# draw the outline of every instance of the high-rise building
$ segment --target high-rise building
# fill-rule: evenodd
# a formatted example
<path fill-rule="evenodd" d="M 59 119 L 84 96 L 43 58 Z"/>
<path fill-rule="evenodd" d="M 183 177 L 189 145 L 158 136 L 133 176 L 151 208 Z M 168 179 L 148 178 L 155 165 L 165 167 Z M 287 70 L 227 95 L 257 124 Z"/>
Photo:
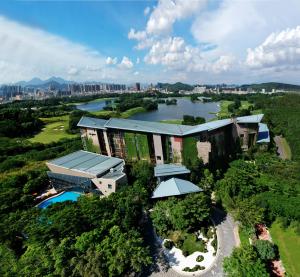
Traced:
<path fill-rule="evenodd" d="M 140 91 L 141 89 L 140 84 L 138 81 L 135 85 L 135 89 L 136 91 Z"/>

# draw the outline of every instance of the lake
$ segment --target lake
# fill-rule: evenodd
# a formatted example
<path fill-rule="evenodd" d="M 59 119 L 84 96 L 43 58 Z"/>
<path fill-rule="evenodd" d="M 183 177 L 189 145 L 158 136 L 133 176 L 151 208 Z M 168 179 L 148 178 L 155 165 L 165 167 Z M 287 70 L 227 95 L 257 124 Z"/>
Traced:
<path fill-rule="evenodd" d="M 93 112 L 103 110 L 103 109 L 107 104 L 112 102 L 112 100 L 103 100 L 99 99 L 99 101 L 88 102 L 86 103 L 78 104 L 76 105 L 77 109 L 85 111 Z"/>
<path fill-rule="evenodd" d="M 201 102 L 196 102 L 194 103 L 189 100 L 191 99 L 183 98 L 177 98 L 177 105 L 158 104 L 158 110 L 143 113 L 139 113 L 134 115 L 130 117 L 131 119 L 151 121 L 157 121 L 177 119 L 182 119 L 183 115 L 187 115 L 203 117 L 207 121 L 215 117 L 215 114 L 210 113 L 216 113 L 220 111 L 220 107 L 219 102 L 209 102 L 205 103 Z"/>
<path fill-rule="evenodd" d="M 215 115 L 211 113 L 216 113 L 220 111 L 219 102 L 209 102 L 205 103 L 201 102 L 191 102 L 190 99 L 184 98 L 177 98 L 177 105 L 158 104 L 158 110 L 143 113 L 139 113 L 134 115 L 130 117 L 132 119 L 150 121 L 157 121 L 177 119 L 182 119 L 184 115 L 188 115 L 204 117 L 207 121 L 215 117 Z M 93 112 L 102 110 L 111 100 L 100 100 L 98 101 L 85 103 L 76 105 L 77 108 L 81 110 Z"/>

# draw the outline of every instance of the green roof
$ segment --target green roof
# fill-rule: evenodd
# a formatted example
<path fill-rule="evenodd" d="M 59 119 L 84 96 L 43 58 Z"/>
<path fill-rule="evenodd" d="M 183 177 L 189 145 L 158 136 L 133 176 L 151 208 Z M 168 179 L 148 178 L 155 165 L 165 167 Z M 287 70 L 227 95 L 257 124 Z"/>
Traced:
<path fill-rule="evenodd" d="M 81 150 L 67 155 L 62 157 L 48 162 L 50 164 L 60 167 L 89 174 L 93 176 L 98 177 L 102 174 L 106 173 L 112 168 L 116 167 L 124 162 L 123 160 L 118 158 L 106 156 Z"/>
<path fill-rule="evenodd" d="M 182 195 L 186 194 L 199 192 L 203 191 L 203 190 L 194 184 L 189 181 L 177 178 L 171 178 L 171 179 L 161 182 L 154 191 L 153 194 L 152 198 L 160 198 L 172 196 Z"/>

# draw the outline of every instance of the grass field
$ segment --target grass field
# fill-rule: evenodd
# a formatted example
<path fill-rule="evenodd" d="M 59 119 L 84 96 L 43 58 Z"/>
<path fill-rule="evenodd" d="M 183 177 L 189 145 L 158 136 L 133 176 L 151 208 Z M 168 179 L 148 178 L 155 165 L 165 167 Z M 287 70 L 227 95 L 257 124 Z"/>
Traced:
<path fill-rule="evenodd" d="M 182 120 L 180 119 L 172 119 L 168 120 L 163 120 L 159 121 L 162 123 L 175 124 L 182 124 Z"/>
<path fill-rule="evenodd" d="M 249 236 L 240 226 L 239 229 L 239 233 L 240 241 L 242 246 L 249 245 Z"/>
<path fill-rule="evenodd" d="M 299 276 L 300 272 L 300 236 L 296 234 L 294 230 L 290 226 L 288 229 L 284 230 L 281 226 L 279 222 L 274 222 L 271 227 L 270 230 L 273 241 L 278 246 L 281 259 L 285 268 L 289 275 L 287 276 Z"/>
<path fill-rule="evenodd" d="M 285 138 L 281 138 L 281 143 L 283 147 L 286 157 L 289 160 L 291 160 L 292 156 L 291 149 L 286 139 Z"/>
<path fill-rule="evenodd" d="M 231 116 L 230 115 L 228 111 L 228 106 L 233 103 L 233 101 L 223 100 L 222 102 L 221 100 L 220 106 L 220 110 L 217 115 L 218 115 L 219 118 L 223 118 Z"/>
<path fill-rule="evenodd" d="M 92 114 L 98 116 L 112 117 L 121 118 L 128 118 L 135 114 L 139 113 L 146 112 L 146 109 L 142 107 L 135 107 L 137 108 L 133 108 L 119 114 L 114 111 L 109 111 L 101 110 L 103 111 L 89 112 Z"/>
<path fill-rule="evenodd" d="M 233 103 L 234 103 L 233 101 L 223 100 L 220 104 L 220 110 L 217 114 L 217 115 L 219 119 L 226 118 L 230 117 L 231 115 L 228 110 L 228 106 Z M 245 109 L 249 109 L 248 108 L 253 105 L 250 102 L 246 101 L 241 101 L 241 108 L 240 106 L 239 110 Z M 255 114 L 257 114 L 256 112 Z"/>
<path fill-rule="evenodd" d="M 41 118 L 42 121 L 46 124 L 45 126 L 40 133 L 36 134 L 34 137 L 29 139 L 30 142 L 37 142 L 47 144 L 52 142 L 56 142 L 64 138 L 73 138 L 77 136 L 76 134 L 68 134 L 66 131 L 68 127 L 69 117 L 68 115 L 64 115 L 66 116 L 47 118 Z"/>

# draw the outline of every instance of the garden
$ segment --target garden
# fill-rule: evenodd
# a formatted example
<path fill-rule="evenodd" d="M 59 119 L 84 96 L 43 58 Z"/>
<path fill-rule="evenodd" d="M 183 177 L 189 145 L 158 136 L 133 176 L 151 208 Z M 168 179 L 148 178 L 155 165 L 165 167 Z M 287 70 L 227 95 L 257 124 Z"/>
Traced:
<path fill-rule="evenodd" d="M 210 267 L 214 262 L 217 252 L 218 245 L 217 240 L 217 233 L 215 228 L 210 219 L 210 210 L 211 204 L 209 196 L 203 193 L 190 194 L 181 198 L 169 198 L 156 203 L 151 214 L 152 221 L 157 235 L 157 240 L 162 247 L 169 263 L 172 268 L 179 273 L 200 272 Z"/>

